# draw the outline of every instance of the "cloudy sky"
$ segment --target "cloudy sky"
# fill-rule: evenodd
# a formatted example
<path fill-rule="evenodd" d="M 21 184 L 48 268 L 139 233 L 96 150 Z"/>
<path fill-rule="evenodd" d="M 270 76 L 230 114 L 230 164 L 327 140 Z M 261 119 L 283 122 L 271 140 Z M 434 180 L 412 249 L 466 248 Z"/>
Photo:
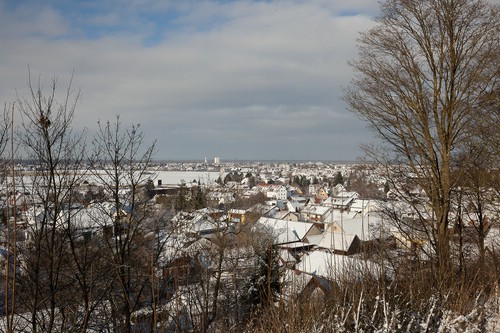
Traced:
<path fill-rule="evenodd" d="M 220 157 L 224 160 L 353 160 L 362 155 L 359 145 L 371 141 L 372 137 L 364 123 L 348 112 L 340 97 L 353 74 L 346 61 L 356 57 L 356 37 L 373 25 L 372 17 L 377 14 L 377 0 L 286 0 L 250 1 L 214 0 L 88 0 L 82 1 L 0 0 L 0 101 L 5 104 L 27 94 L 28 69 L 46 85 L 57 75 L 60 90 L 64 90 L 74 71 L 73 86 L 81 89 L 81 98 L 77 107 L 74 128 L 96 129 L 97 121 L 113 120 L 119 114 L 124 124 L 140 124 L 148 141 L 158 140 L 158 159 L 198 159 Z"/>

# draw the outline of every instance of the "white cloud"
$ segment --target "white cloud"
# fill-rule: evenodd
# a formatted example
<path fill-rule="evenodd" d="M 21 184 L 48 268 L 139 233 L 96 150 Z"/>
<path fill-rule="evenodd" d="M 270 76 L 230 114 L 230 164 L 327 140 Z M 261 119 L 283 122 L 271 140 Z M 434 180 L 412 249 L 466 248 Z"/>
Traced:
<path fill-rule="evenodd" d="M 55 10 L 49 7 L 35 5 L 31 6 L 23 4 L 11 11 L 5 9 L 6 6 L 0 3 L 0 37 L 4 40 L 28 36 L 37 36 L 40 38 L 53 38 L 60 37 L 69 31 L 69 22 Z"/>
<path fill-rule="evenodd" d="M 77 126 L 95 127 L 97 119 L 113 119 L 114 115 L 120 114 L 124 122 L 141 123 L 149 138 L 160 140 L 160 158 L 183 158 L 209 155 L 208 149 L 227 158 L 270 158 L 276 155 L 273 149 L 262 146 L 262 142 L 293 142 L 294 158 L 337 159 L 355 158 L 359 152 L 357 138 L 367 136 L 363 125 L 347 112 L 339 98 L 342 86 L 347 84 L 352 74 L 346 62 L 356 55 L 355 42 L 359 31 L 368 29 L 373 23 L 367 15 L 349 15 L 357 11 L 371 1 L 351 1 L 347 8 L 343 1 L 317 1 L 229 2 L 173 2 L 158 8 L 158 2 L 148 2 L 140 15 L 121 7 L 115 11 L 85 12 L 86 24 L 103 30 L 94 39 L 83 39 L 84 34 L 73 34 L 69 32 L 89 28 L 78 25 L 53 8 L 0 9 L 0 23 L 5 16 L 22 28 L 9 35 L 0 32 L 0 69 L 3 75 L 0 79 L 0 101 L 13 101 L 15 89 L 21 94 L 25 93 L 28 63 L 35 74 L 41 73 L 43 80 L 58 74 L 62 86 L 75 69 L 75 84 L 82 87 L 82 99 L 77 110 Z M 163 16 L 174 10 L 177 16 L 169 17 L 166 23 L 157 19 L 148 21 L 147 14 L 153 9 Z M 154 29 L 158 39 L 150 46 L 143 41 Z M 31 22 L 23 13 L 24 9 L 29 12 L 40 11 Z M 337 146 L 330 139 L 343 134 L 343 145 Z M 331 146 L 338 150 L 327 156 L 323 155 Z M 141 22 L 149 23 L 146 27 L 133 31 Z M 0 31 L 4 31 L 6 22 L 0 24 Z M 31 32 L 38 29 L 44 32 L 36 35 Z"/>

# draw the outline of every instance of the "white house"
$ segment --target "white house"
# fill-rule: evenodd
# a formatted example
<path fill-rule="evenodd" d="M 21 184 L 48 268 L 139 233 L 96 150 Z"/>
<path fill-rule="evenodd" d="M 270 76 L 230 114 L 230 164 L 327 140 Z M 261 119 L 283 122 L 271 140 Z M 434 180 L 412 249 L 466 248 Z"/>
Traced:
<path fill-rule="evenodd" d="M 284 220 L 265 217 L 261 217 L 256 224 L 268 229 L 270 233 L 274 234 L 276 244 L 286 244 L 298 242 L 307 242 L 307 237 L 314 235 L 320 235 L 321 232 L 314 223 L 301 222 L 297 222 Z"/>

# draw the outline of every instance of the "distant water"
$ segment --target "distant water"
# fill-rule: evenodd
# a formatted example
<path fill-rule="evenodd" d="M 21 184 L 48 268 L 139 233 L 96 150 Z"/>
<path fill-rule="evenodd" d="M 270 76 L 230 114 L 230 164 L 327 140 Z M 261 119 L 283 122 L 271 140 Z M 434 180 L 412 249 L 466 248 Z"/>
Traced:
<path fill-rule="evenodd" d="M 157 171 L 155 177 L 154 183 L 158 184 L 159 179 L 163 185 L 179 184 L 183 182 L 190 183 L 194 181 L 198 182 L 198 181 L 202 184 L 207 184 L 215 181 L 222 175 L 218 172 L 198 171 Z M 224 175 L 221 176 L 224 178 Z"/>
<path fill-rule="evenodd" d="M 226 173 L 203 171 L 156 171 L 150 175 L 153 179 L 156 186 L 161 179 L 162 185 L 177 185 L 183 182 L 190 183 L 194 181 L 199 182 L 202 184 L 208 184 L 216 181 L 220 176 L 223 180 Z M 32 191 L 31 187 L 33 182 L 33 175 L 29 174 L 25 174 L 22 178 L 17 180 L 16 186 L 19 188 L 23 187 L 30 192 Z M 104 181 L 108 181 L 108 177 L 103 173 L 100 180 L 93 175 L 89 174 L 83 176 L 79 181 L 81 183 L 85 181 L 91 184 L 100 184 Z M 85 173 L 83 170 L 82 175 Z M 0 187 L 2 187 L 1 182 Z"/>

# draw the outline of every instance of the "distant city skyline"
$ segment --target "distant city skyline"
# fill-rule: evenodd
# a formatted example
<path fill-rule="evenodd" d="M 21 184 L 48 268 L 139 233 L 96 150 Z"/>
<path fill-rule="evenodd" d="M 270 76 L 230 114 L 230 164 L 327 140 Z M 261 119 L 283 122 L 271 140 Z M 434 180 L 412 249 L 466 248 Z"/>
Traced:
<path fill-rule="evenodd" d="M 87 128 L 91 135 L 99 121 L 113 120 L 119 113 L 123 125 L 139 124 L 146 135 L 145 143 L 157 140 L 156 160 L 213 160 L 217 156 L 222 160 L 353 161 L 363 155 L 359 145 L 373 141 L 373 136 L 364 123 L 349 112 L 341 99 L 342 91 L 354 75 L 347 62 L 356 57 L 356 38 L 375 24 L 372 19 L 378 13 L 378 2 L 370 0 L 224 1 L 149 1 L 145 3 L 132 0 L 118 1 L 0 1 L 0 102 L 9 103 L 27 95 L 28 65 L 35 83 L 39 78 L 46 89 L 52 78 L 57 77 L 59 94 L 64 93 L 73 72 L 73 88 L 82 90 L 73 125 L 76 130 Z"/>
<path fill-rule="evenodd" d="M 370 160 L 362 160 L 357 159 L 353 160 L 338 160 L 316 159 L 293 160 L 279 159 L 237 159 L 221 159 L 220 157 L 217 163 L 212 159 L 197 158 L 189 159 L 155 159 L 151 162 L 156 163 L 163 163 L 167 164 L 174 163 L 191 163 L 196 164 L 219 165 L 223 165 L 231 163 L 243 163 L 241 164 L 250 163 L 283 163 L 287 164 L 302 163 L 319 163 L 338 164 L 367 163 L 371 163 Z"/>

